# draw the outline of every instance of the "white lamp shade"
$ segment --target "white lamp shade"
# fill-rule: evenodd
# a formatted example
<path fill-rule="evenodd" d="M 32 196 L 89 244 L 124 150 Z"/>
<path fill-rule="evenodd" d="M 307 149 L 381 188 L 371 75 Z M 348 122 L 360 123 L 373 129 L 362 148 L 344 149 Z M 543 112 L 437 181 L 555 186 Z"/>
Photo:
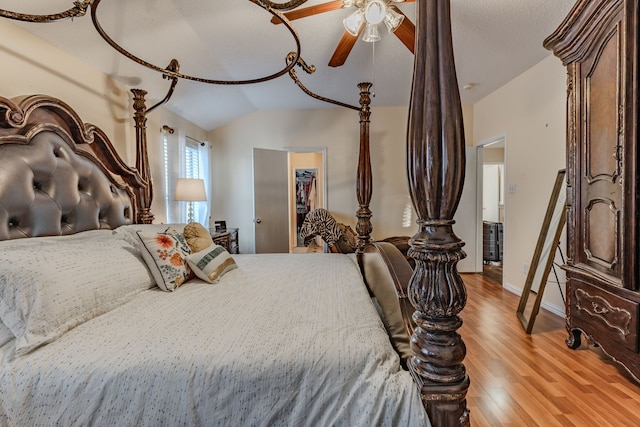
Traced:
<path fill-rule="evenodd" d="M 358 10 L 352 14 L 348 17 L 343 20 L 343 24 L 346 30 L 353 36 L 357 36 L 360 31 L 362 26 L 365 22 L 364 13 L 360 10 Z"/>
<path fill-rule="evenodd" d="M 377 24 L 366 24 L 364 35 L 362 39 L 363 41 L 368 42 L 374 42 L 380 40 L 380 35 L 378 29 Z"/>
<path fill-rule="evenodd" d="M 206 193 L 203 179 L 182 178 L 178 178 L 175 191 L 174 200 L 179 201 L 206 201 Z"/>
<path fill-rule="evenodd" d="M 388 8 L 385 17 L 384 22 L 387 28 L 389 33 L 394 33 L 402 23 L 404 19 L 404 15 L 399 13 L 395 11 L 391 8 Z"/>
<path fill-rule="evenodd" d="M 385 3 L 381 0 L 370 0 L 364 8 L 365 19 L 367 23 L 376 25 L 382 22 L 386 14 L 387 8 Z"/>

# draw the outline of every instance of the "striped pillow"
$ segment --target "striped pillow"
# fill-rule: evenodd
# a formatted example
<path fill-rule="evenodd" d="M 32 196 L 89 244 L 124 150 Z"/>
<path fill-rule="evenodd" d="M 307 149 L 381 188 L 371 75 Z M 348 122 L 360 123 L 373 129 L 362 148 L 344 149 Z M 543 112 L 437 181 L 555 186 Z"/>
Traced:
<path fill-rule="evenodd" d="M 191 254 L 187 256 L 187 261 L 193 272 L 200 278 L 210 283 L 215 283 L 227 272 L 237 268 L 235 261 L 227 251 L 221 245 L 213 244 L 202 251 Z"/>

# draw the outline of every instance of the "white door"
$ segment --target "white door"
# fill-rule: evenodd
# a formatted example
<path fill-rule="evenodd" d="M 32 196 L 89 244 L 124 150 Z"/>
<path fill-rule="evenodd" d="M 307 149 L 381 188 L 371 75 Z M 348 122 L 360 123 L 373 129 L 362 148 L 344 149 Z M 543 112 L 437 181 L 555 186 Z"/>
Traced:
<path fill-rule="evenodd" d="M 477 165 L 478 147 L 466 147 L 466 160 L 465 181 L 460 201 L 455 216 L 454 232 L 466 243 L 463 249 L 466 253 L 467 257 L 459 262 L 457 266 L 459 272 L 463 273 L 482 272 L 482 261 L 478 262 L 478 224 L 479 206 L 477 198 Z"/>
<path fill-rule="evenodd" d="M 288 167 L 288 155 L 287 151 L 272 150 L 253 148 L 254 205 L 255 253 L 289 253 L 289 226 Z"/>

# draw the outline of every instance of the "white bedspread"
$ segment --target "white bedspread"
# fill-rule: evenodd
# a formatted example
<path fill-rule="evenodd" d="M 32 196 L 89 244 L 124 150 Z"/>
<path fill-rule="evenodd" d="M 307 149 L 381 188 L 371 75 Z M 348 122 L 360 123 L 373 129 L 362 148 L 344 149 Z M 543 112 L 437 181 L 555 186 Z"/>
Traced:
<path fill-rule="evenodd" d="M 0 349 L 0 425 L 17 426 L 314 426 L 418 426 L 429 425 L 416 388 L 409 374 L 402 370 L 354 263 L 342 254 L 304 254 L 300 255 L 235 255 L 239 268 L 227 273 L 217 285 L 192 280 L 173 293 L 153 289 L 142 292 L 132 301 L 72 329 L 57 340 L 19 358 L 12 357 L 11 342 Z"/>

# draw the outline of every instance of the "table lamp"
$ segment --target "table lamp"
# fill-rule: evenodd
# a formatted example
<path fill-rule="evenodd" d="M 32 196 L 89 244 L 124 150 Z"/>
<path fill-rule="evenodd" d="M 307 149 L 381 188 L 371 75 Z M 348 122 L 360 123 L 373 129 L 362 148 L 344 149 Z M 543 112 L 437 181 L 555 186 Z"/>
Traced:
<path fill-rule="evenodd" d="M 188 222 L 193 222 L 193 202 L 198 201 L 206 201 L 206 193 L 203 179 L 183 178 L 178 178 L 174 198 L 175 201 L 185 201 L 189 203 L 188 208 Z"/>

